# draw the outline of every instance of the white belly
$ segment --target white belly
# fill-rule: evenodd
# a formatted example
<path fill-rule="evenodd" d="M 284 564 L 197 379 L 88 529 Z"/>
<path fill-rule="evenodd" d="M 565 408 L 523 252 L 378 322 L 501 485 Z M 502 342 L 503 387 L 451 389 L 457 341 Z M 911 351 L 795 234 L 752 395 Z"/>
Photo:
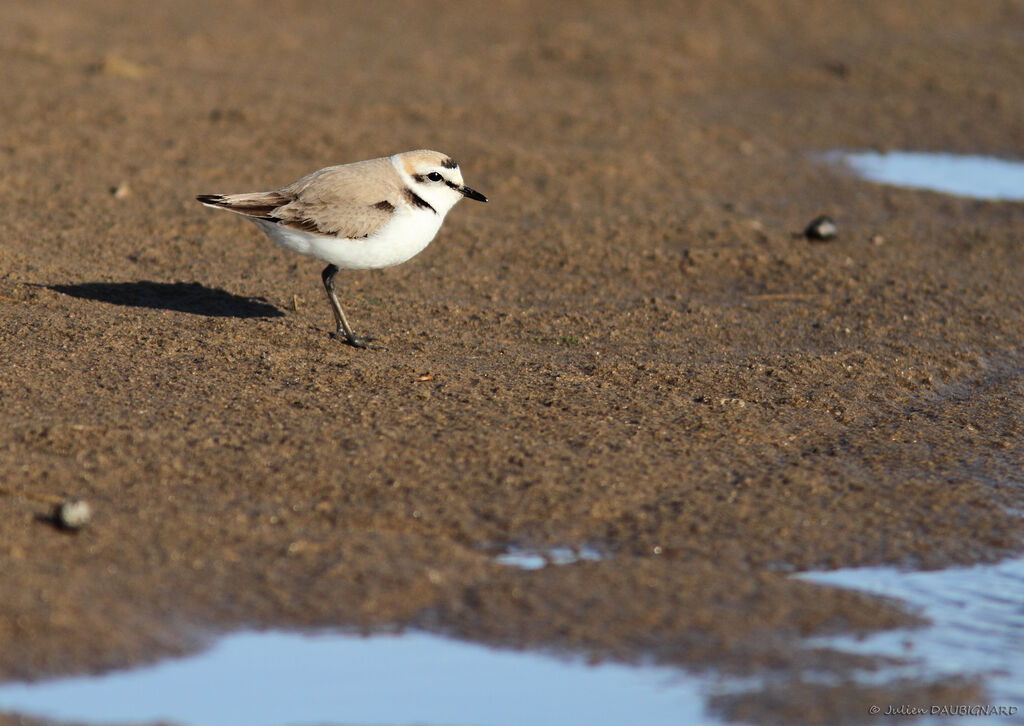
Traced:
<path fill-rule="evenodd" d="M 313 233 L 281 226 L 277 224 L 257 219 L 253 220 L 267 235 L 278 246 L 322 260 L 343 269 L 373 269 L 389 267 L 406 261 L 422 251 L 434 239 L 444 218 L 430 210 L 397 212 L 389 222 L 373 234 L 365 238 L 349 239 Z"/>

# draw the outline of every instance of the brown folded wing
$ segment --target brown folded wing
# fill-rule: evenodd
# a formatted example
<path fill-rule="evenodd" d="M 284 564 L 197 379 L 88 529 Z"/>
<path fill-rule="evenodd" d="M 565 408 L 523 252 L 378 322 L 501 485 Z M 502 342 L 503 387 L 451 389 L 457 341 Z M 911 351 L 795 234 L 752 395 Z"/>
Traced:
<path fill-rule="evenodd" d="M 389 221 L 395 209 L 401 190 L 389 159 L 383 158 L 320 170 L 276 191 L 223 195 L 203 195 L 197 198 L 204 204 L 306 231 L 352 239 L 362 238 L 372 234 Z"/>

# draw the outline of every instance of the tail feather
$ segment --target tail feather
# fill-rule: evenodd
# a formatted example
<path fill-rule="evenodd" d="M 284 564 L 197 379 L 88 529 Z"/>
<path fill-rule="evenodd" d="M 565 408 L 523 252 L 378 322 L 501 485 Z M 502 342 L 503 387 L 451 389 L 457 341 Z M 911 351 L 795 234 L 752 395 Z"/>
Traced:
<path fill-rule="evenodd" d="M 219 194 L 203 194 L 196 197 L 198 201 L 207 206 L 225 209 L 242 215 L 260 218 L 268 217 L 276 209 L 286 204 L 292 200 L 277 192 L 258 192 L 254 193 L 231 194 L 227 195 Z"/>
<path fill-rule="evenodd" d="M 195 196 L 197 200 L 205 205 L 212 206 L 220 206 L 226 199 L 224 195 L 216 194 L 203 194 Z"/>

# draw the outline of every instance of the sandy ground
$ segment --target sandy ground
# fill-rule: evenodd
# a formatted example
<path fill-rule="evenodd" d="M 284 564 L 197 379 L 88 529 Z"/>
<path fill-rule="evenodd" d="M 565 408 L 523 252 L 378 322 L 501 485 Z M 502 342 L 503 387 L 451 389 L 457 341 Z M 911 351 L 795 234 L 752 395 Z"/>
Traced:
<path fill-rule="evenodd" d="M 834 148 L 908 148 L 1019 155 L 1024 151 L 1024 4 L 1010 1 L 663 3 L 350 4 L 317 2 L 35 2 L 6 3 L 0 43 L 5 79 L 0 115 L 0 483 L 26 496 L 0 496 L 0 676 L 12 677 L 94 670 L 184 650 L 210 629 L 266 625 L 420 626 L 480 640 L 744 671 L 769 666 L 791 674 L 850 666 L 845 658 L 800 647 L 799 636 L 906 623 L 890 604 L 787 579 L 792 570 L 883 563 L 925 567 L 995 559 L 1020 546 L 1022 525 L 1005 511 L 1022 505 L 1022 206 L 965 200 L 862 183 L 810 156 Z M 333 341 L 317 262 L 274 248 L 253 226 L 195 203 L 194 194 L 274 188 L 317 168 L 425 146 L 451 153 L 491 204 L 460 203 L 428 250 L 398 269 L 340 274 L 342 300 L 357 332 L 376 336 L 386 351 L 359 351 Z M 872 689 L 791 687 L 714 704 L 722 713 L 766 723 L 858 723 L 873 699 L 980 697 L 971 683 L 899 683 Z M 528 573 L 494 564 L 495 546 L 595 546 L 608 559 Z M 75 535 L 54 529 L 38 496 L 84 496 L 96 510 L 91 526 Z M 798 233 L 819 212 L 837 219 L 839 239 L 813 244 Z"/>

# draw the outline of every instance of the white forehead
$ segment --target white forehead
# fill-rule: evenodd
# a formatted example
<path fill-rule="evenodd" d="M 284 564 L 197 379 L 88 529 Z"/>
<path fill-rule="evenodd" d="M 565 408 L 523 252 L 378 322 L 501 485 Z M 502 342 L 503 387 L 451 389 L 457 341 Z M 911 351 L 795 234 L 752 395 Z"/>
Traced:
<path fill-rule="evenodd" d="M 398 155 L 405 170 L 410 176 L 426 174 L 436 170 L 450 180 L 462 180 L 461 172 L 456 162 L 449 156 L 440 152 L 428 150 L 417 150 Z"/>

